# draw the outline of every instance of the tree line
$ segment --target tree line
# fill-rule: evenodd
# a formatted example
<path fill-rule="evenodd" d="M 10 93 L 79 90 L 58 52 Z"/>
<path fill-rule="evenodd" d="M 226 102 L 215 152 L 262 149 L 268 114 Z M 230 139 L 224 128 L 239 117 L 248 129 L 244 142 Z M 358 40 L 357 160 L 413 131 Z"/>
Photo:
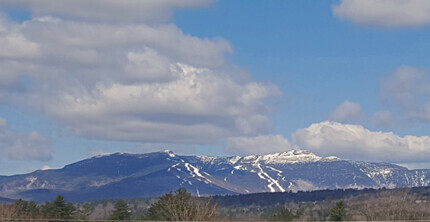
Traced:
<path fill-rule="evenodd" d="M 63 220 L 73 219 L 86 220 L 92 212 L 93 208 L 90 204 L 86 203 L 82 207 L 78 208 L 75 207 L 74 204 L 66 202 L 63 196 L 59 195 L 51 202 L 48 201 L 43 204 L 37 204 L 33 201 L 25 201 L 21 199 L 18 200 L 12 204 L 4 204 L 0 206 L 0 218 L 17 219 L 65 219 Z"/>
<path fill-rule="evenodd" d="M 216 209 L 217 205 L 210 202 L 210 200 L 206 201 L 193 198 L 184 188 L 180 188 L 176 192 L 166 194 L 160 197 L 158 201 L 152 204 L 145 215 L 138 217 L 132 217 L 132 212 L 127 204 L 124 200 L 120 199 L 116 201 L 114 208 L 107 219 L 112 220 L 131 220 L 170 221 L 209 221 L 214 219 L 216 215 Z M 48 201 L 43 204 L 37 204 L 33 201 L 25 201 L 21 199 L 12 204 L 6 204 L 0 205 L 0 222 L 4 219 L 19 220 L 41 219 L 46 220 L 89 220 L 90 215 L 94 212 L 94 208 L 91 204 L 86 203 L 79 207 L 77 207 L 73 204 L 66 201 L 63 196 L 59 195 L 51 202 Z"/>
<path fill-rule="evenodd" d="M 275 204 L 266 204 L 265 198 L 276 196 L 272 193 L 247 195 L 225 196 L 226 200 L 217 202 L 221 197 L 204 197 L 200 198 L 194 197 L 182 187 L 174 192 L 168 193 L 156 199 L 116 200 L 114 204 L 110 201 L 99 201 L 96 205 L 95 202 L 74 204 L 66 202 L 62 196 L 58 196 L 54 201 L 40 204 L 30 201 L 19 200 L 12 204 L 6 204 L 0 205 L 0 218 L 33 219 L 67 219 L 82 220 L 95 219 L 128 220 L 173 221 L 247 220 L 286 221 L 332 221 L 353 220 L 366 221 L 385 220 L 430 220 L 430 187 L 425 188 L 413 188 L 389 190 L 385 189 L 368 191 L 370 190 L 359 191 L 349 190 L 337 191 L 341 193 L 333 196 L 342 198 L 333 198 L 330 194 L 323 198 L 322 193 L 331 194 L 327 191 L 316 193 L 317 201 L 298 201 L 294 198 L 277 199 Z M 312 192 L 303 192 L 295 195 L 304 195 L 305 199 L 310 198 Z M 256 197 L 261 198 L 254 202 L 249 201 Z M 101 208 L 105 215 L 97 214 Z M 276 193 L 281 196 L 286 194 Z"/>

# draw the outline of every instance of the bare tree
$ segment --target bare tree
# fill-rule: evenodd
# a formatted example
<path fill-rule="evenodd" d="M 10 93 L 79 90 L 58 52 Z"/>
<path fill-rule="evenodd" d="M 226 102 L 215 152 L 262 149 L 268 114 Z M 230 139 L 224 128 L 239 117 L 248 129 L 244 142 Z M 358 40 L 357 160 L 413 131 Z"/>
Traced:
<path fill-rule="evenodd" d="M 176 194 L 169 193 L 162 196 L 160 198 L 157 202 L 151 205 L 145 218 L 150 220 L 171 221 L 206 221 L 213 220 L 215 216 L 216 209 L 216 205 L 211 204 L 209 200 L 205 202 L 199 201 L 194 200 L 191 195 L 185 189 L 181 188 L 174 193 Z"/>

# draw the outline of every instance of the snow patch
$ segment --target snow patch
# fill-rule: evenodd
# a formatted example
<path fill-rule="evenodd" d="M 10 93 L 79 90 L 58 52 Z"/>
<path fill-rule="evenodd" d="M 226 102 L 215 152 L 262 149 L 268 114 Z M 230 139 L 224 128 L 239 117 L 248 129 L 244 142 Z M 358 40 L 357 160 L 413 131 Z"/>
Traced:
<path fill-rule="evenodd" d="M 242 160 L 243 162 L 248 161 L 256 160 L 257 158 L 257 156 L 255 155 L 248 155 L 250 156 L 246 156 L 242 158 Z"/>
<path fill-rule="evenodd" d="M 232 167 L 237 170 L 247 170 L 247 168 L 242 165 L 239 165 Z"/>
<path fill-rule="evenodd" d="M 269 188 L 270 192 L 276 192 L 276 189 L 272 186 L 275 185 L 281 192 L 285 192 L 285 189 L 281 186 L 277 180 L 275 180 L 271 177 L 265 172 L 263 170 L 260 164 L 261 163 L 257 163 L 257 167 L 260 171 L 257 174 L 260 178 L 269 182 L 270 183 L 266 186 Z"/>
<path fill-rule="evenodd" d="M 327 156 L 329 157 L 325 157 L 323 160 L 328 162 L 333 161 L 340 161 L 341 159 L 335 156 Z"/>
<path fill-rule="evenodd" d="M 26 186 L 27 189 L 30 189 L 32 185 L 36 182 L 37 178 L 38 177 L 29 176 L 31 177 L 27 177 L 26 180 L 29 182 Z"/>
<path fill-rule="evenodd" d="M 289 189 L 294 192 L 301 191 L 308 191 L 324 189 L 316 186 L 311 182 L 306 180 L 300 179 L 293 181 L 293 183 L 290 182 L 290 184 Z"/>
<path fill-rule="evenodd" d="M 308 151 L 304 150 L 291 150 L 287 152 L 286 152 L 271 154 L 269 154 L 261 156 L 261 159 L 264 163 L 269 164 L 276 164 L 295 163 L 299 163 L 316 162 L 322 160 L 322 157 L 320 157 Z"/>
<path fill-rule="evenodd" d="M 191 176 L 194 177 L 199 177 L 203 179 L 204 179 L 205 184 L 206 183 L 210 183 L 208 182 L 212 183 L 213 182 L 209 179 L 205 177 L 201 174 L 200 175 L 199 169 L 188 163 L 185 163 L 185 166 L 188 171 L 189 171 Z"/>
<path fill-rule="evenodd" d="M 235 164 L 243 157 L 237 156 L 233 157 L 231 157 L 228 161 L 230 162 L 228 163 Z"/>
<path fill-rule="evenodd" d="M 172 156 L 172 158 L 176 156 L 171 150 L 163 150 L 162 152 L 167 153 L 171 158 Z"/>
<path fill-rule="evenodd" d="M 209 163 L 210 163 L 218 158 L 215 157 L 203 156 L 197 156 L 195 157 L 204 163 L 206 164 Z"/>
<path fill-rule="evenodd" d="M 97 154 L 98 155 L 91 157 L 94 158 L 100 158 L 108 156 L 115 154 L 111 152 L 105 152 L 107 153 L 103 153 Z"/>

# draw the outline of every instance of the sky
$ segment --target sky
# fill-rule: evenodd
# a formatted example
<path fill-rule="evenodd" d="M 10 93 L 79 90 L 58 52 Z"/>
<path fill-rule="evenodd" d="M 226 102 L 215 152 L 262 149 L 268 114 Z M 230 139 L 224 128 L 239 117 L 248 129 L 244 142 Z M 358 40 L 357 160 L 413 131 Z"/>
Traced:
<path fill-rule="evenodd" d="M 92 0 L 57 1 L 39 0 L 1 0 L 0 5 L 0 176 L 26 173 L 39 169 L 60 168 L 67 164 L 99 154 L 118 152 L 144 153 L 168 149 L 182 155 L 213 155 L 217 156 L 263 154 L 299 149 L 308 150 L 320 156 L 334 156 L 351 160 L 395 163 L 413 169 L 430 167 L 430 0 L 362 0 L 292 1 L 168 0 Z"/>

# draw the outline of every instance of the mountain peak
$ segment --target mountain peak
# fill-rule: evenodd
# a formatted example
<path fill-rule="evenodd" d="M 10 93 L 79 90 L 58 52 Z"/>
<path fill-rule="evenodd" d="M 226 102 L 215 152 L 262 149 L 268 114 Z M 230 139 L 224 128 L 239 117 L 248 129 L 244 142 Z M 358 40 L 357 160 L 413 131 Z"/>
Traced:
<path fill-rule="evenodd" d="M 171 158 L 172 156 L 172 158 L 176 156 L 173 152 L 172 150 L 167 149 L 160 152 L 168 154 Z"/>
<path fill-rule="evenodd" d="M 289 151 L 271 154 L 269 154 L 261 156 L 261 160 L 265 162 L 265 163 L 280 164 L 289 163 L 310 162 L 315 162 L 320 160 L 324 158 L 321 157 L 316 155 L 309 151 L 305 150 L 291 150 Z"/>
<path fill-rule="evenodd" d="M 99 158 L 111 156 L 116 155 L 122 155 L 126 153 L 118 152 L 113 153 L 111 152 L 107 152 L 105 153 L 101 153 L 94 156 L 91 158 Z"/>
<path fill-rule="evenodd" d="M 101 153 L 96 155 L 90 158 L 100 158 L 114 156 L 132 156 L 139 157 L 144 156 L 150 154 L 166 154 L 170 156 L 171 157 L 175 157 L 176 155 L 172 152 L 174 151 L 170 150 L 166 149 L 167 150 L 156 151 L 158 152 L 146 153 L 131 153 L 121 152 L 109 153 L 111 152 Z"/>

